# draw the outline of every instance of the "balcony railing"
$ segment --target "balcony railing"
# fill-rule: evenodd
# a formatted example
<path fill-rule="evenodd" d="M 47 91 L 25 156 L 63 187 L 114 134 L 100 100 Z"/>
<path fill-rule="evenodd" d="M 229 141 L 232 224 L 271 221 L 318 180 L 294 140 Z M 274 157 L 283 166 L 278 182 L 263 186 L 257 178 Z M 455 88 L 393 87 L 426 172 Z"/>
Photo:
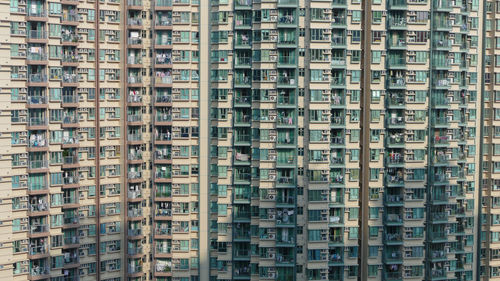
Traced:
<path fill-rule="evenodd" d="M 127 0 L 128 7 L 129 6 L 142 6 L 143 4 L 142 5 L 142 0 Z"/>
<path fill-rule="evenodd" d="M 77 74 L 63 74 L 63 80 L 62 78 L 63 83 L 78 83 L 79 79 L 79 75 Z"/>
<path fill-rule="evenodd" d="M 48 98 L 45 96 L 28 96 L 27 99 L 28 104 L 33 105 L 38 105 L 47 104 L 48 102 Z"/>
<path fill-rule="evenodd" d="M 30 271 L 30 275 L 33 276 L 49 275 L 50 273 L 49 267 L 39 266 L 33 266 L 33 267 Z"/>
<path fill-rule="evenodd" d="M 155 3 L 157 7 L 171 7 L 172 5 L 172 0 L 156 0 Z"/>
<path fill-rule="evenodd" d="M 46 53 L 28 53 L 27 56 L 27 60 L 32 61 L 46 61 L 47 59 L 48 58 Z"/>
<path fill-rule="evenodd" d="M 63 178 L 63 184 L 75 184 L 79 183 L 79 176 L 75 175 L 65 175 Z"/>
<path fill-rule="evenodd" d="M 137 217 L 141 217 L 143 214 L 143 210 L 141 209 L 129 209 L 128 212 L 128 216 L 133 218 Z"/>
<path fill-rule="evenodd" d="M 47 82 L 47 75 L 43 74 L 30 74 L 28 77 L 29 80 L 28 81 L 32 83 L 43 83 Z"/>
<path fill-rule="evenodd" d="M 128 197 L 129 199 L 133 199 L 142 198 L 142 194 L 141 190 L 136 190 L 138 191 L 128 191 Z"/>
<path fill-rule="evenodd" d="M 137 236 L 142 235 L 142 229 L 128 229 L 128 235 L 131 236 Z"/>
<path fill-rule="evenodd" d="M 79 97 L 76 95 L 63 95 L 62 98 L 62 102 L 65 103 L 78 103 L 79 101 Z"/>
<path fill-rule="evenodd" d="M 76 11 L 69 11 L 69 13 L 67 14 L 63 13 L 61 20 L 63 21 L 70 22 L 78 22 L 80 18 L 79 17 L 78 15 L 72 14 L 70 13 L 76 13 Z"/>
<path fill-rule="evenodd" d="M 76 34 L 72 33 L 62 33 L 61 40 L 63 42 L 75 43 L 79 41 L 79 37 Z"/>
<path fill-rule="evenodd" d="M 48 161 L 46 160 L 30 160 L 29 163 L 29 169 L 43 169 L 48 168 Z"/>
<path fill-rule="evenodd" d="M 73 216 L 71 217 L 65 217 L 63 220 L 64 224 L 69 225 L 74 225 L 79 224 L 79 217 Z"/>
<path fill-rule="evenodd" d="M 42 9 L 35 9 L 37 10 L 28 9 L 28 16 L 33 17 L 47 17 L 47 11 Z"/>
<path fill-rule="evenodd" d="M 128 174 L 128 179 L 138 179 L 142 178 L 142 172 L 140 171 L 129 171 Z"/>
<path fill-rule="evenodd" d="M 79 120 L 77 116 L 73 115 L 74 116 L 67 116 L 63 118 L 63 124 L 75 124 L 79 123 Z"/>
<path fill-rule="evenodd" d="M 128 80 L 127 78 L 128 83 L 132 83 L 130 84 L 137 83 L 142 83 L 142 76 L 128 76 Z"/>
<path fill-rule="evenodd" d="M 141 26 L 142 24 L 142 19 L 140 18 L 129 18 L 127 19 L 127 23 L 128 25 L 137 26 Z"/>
<path fill-rule="evenodd" d="M 75 196 L 68 196 L 63 198 L 63 203 L 66 204 L 78 204 L 79 202 L 79 197 Z"/>
<path fill-rule="evenodd" d="M 48 204 L 46 203 L 39 203 L 37 204 L 30 204 L 29 207 L 29 211 L 34 212 L 43 212 L 48 210 Z"/>
<path fill-rule="evenodd" d="M 49 231 L 49 226 L 46 224 L 42 224 L 40 225 L 34 225 L 30 226 L 30 232 L 31 234 L 44 233 Z"/>
<path fill-rule="evenodd" d="M 46 31 L 36 30 L 30 30 L 28 33 L 28 38 L 31 39 L 47 39 L 47 33 Z"/>
<path fill-rule="evenodd" d="M 69 237 L 65 237 L 64 240 L 64 245 L 68 245 L 77 244 L 79 243 L 79 237 L 76 235 Z"/>

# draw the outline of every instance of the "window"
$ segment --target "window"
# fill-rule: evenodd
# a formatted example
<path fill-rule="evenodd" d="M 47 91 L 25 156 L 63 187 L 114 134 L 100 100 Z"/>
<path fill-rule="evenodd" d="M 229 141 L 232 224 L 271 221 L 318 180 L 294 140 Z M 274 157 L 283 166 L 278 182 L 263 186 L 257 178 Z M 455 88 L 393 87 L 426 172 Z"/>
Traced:
<path fill-rule="evenodd" d="M 384 32 L 380 31 L 372 31 L 372 43 L 381 43 L 382 41 L 382 33 Z"/>
<path fill-rule="evenodd" d="M 368 276 L 371 277 L 377 277 L 378 273 L 378 265 L 368 265 Z M 377 250 L 378 252 L 378 249 Z"/>
<path fill-rule="evenodd" d="M 361 14 L 362 14 L 360 10 L 353 10 L 352 13 L 352 21 L 350 22 L 354 23 L 358 23 L 361 22 Z"/>
<path fill-rule="evenodd" d="M 359 70 L 352 70 L 351 82 L 354 83 L 359 83 L 360 81 L 361 71 Z"/>
<path fill-rule="evenodd" d="M 373 23 L 377 24 L 382 22 L 382 11 L 372 11 L 372 23 Z"/>
<path fill-rule="evenodd" d="M 358 227 L 350 227 L 348 228 L 349 230 L 349 239 L 358 239 L 358 235 L 359 229 Z"/>
<path fill-rule="evenodd" d="M 361 31 L 359 30 L 353 30 L 352 33 L 352 40 L 351 38 L 352 43 L 357 43 L 361 42 Z"/>
<path fill-rule="evenodd" d="M 360 62 L 361 58 L 361 51 L 359 50 L 352 50 L 351 53 L 351 61 L 352 63 L 356 63 Z"/>
<path fill-rule="evenodd" d="M 372 63 L 380 63 L 381 61 L 381 51 L 372 51 Z"/>
<path fill-rule="evenodd" d="M 359 161 L 360 150 L 358 149 L 351 149 L 350 152 L 351 152 L 350 157 L 350 161 Z"/>
<path fill-rule="evenodd" d="M 360 100 L 360 90 L 352 90 L 351 92 L 350 101 L 353 102 L 359 102 Z"/>

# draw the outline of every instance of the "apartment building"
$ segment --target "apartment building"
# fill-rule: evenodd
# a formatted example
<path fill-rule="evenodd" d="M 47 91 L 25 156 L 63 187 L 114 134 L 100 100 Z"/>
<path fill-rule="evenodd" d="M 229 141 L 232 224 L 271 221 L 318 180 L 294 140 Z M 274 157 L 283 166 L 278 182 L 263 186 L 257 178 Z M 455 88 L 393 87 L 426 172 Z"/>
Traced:
<path fill-rule="evenodd" d="M 94 280 L 116 281 L 317 280 L 500 280 L 500 176 L 500 127 L 496 124 L 500 118 L 500 55 L 500 3 L 496 1 L 396 0 L 13 0 L 0 2 L 0 80 L 0 197 L 0 277 L 9 280 L 81 281 Z"/>

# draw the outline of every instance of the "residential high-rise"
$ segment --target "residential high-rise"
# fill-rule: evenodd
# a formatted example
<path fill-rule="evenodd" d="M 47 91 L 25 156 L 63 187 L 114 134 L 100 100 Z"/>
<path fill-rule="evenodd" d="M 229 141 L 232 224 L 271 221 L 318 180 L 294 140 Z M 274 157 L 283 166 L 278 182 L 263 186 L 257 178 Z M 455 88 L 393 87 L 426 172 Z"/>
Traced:
<path fill-rule="evenodd" d="M 0 2 L 0 147 L 0 277 L 9 280 L 81 281 L 102 280 L 107 281 L 346 280 L 424 280 L 475 281 L 500 279 L 500 125 L 500 1 L 398 0 L 13 0 Z"/>

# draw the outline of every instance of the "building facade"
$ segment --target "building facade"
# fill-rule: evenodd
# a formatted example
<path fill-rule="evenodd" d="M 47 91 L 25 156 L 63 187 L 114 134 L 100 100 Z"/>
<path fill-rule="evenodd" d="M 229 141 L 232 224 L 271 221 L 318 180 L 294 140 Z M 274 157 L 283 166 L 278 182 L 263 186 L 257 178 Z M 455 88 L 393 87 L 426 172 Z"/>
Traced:
<path fill-rule="evenodd" d="M 500 280 L 500 140 L 500 69 L 500 3 L 496 1 L 404 0 L 27 0 L 0 1 L 0 81 L 0 200 L 0 277 L 9 280 L 81 281 L 94 280 L 116 281 L 317 280 Z"/>

